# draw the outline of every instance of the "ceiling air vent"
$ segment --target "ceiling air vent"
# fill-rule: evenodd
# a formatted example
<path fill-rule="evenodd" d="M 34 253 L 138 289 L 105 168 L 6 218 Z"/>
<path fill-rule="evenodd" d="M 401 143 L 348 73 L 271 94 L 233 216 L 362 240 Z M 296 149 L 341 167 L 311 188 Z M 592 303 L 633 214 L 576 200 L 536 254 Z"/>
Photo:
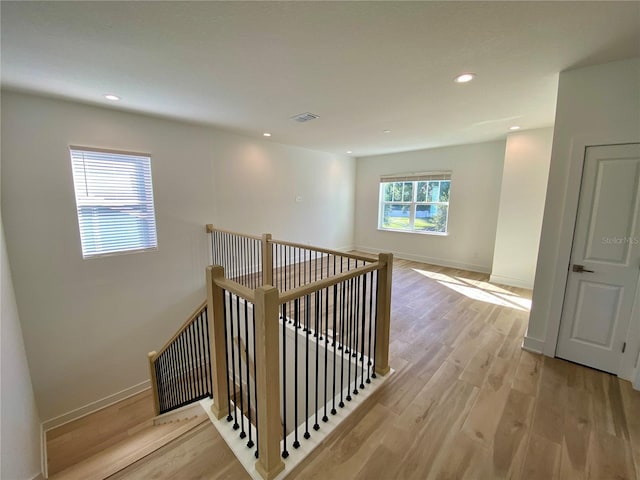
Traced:
<path fill-rule="evenodd" d="M 319 118 L 319 115 L 314 114 L 309 112 L 305 112 L 297 115 L 292 116 L 291 119 L 301 123 L 305 122 Z"/>

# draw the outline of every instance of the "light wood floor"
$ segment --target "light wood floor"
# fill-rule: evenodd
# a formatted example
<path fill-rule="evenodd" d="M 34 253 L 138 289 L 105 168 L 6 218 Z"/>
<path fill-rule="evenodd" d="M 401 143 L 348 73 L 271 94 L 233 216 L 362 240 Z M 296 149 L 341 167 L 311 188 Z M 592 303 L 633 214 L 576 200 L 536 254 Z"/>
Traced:
<path fill-rule="evenodd" d="M 102 480 L 141 459 L 189 431 L 205 421 L 210 425 L 207 414 L 201 409 L 181 420 L 159 425 L 153 425 L 154 412 L 151 391 L 147 390 L 96 412 L 46 432 L 47 444 L 48 478 L 52 480 Z"/>
<path fill-rule="evenodd" d="M 558 359 L 551 359 L 520 350 L 527 319 L 529 291 L 486 284 L 486 275 L 395 260 L 393 281 L 391 363 L 396 372 L 384 386 L 333 435 L 288 477 L 292 479 L 524 479 L 637 479 L 640 474 L 640 392 L 633 391 L 630 384 L 615 377 Z M 203 424 L 187 435 L 115 475 L 113 479 L 186 479 L 249 478 L 212 426 Z"/>

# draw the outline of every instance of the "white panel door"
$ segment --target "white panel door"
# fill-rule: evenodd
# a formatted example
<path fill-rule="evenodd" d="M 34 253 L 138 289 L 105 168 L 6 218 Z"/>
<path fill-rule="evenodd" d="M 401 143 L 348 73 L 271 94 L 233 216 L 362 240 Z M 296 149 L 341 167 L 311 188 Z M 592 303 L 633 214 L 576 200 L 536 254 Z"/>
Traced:
<path fill-rule="evenodd" d="M 617 375 L 630 319 L 640 272 L 640 144 L 635 144 L 588 147 L 585 155 L 579 205 L 556 355 L 562 358 L 612 373 Z"/>

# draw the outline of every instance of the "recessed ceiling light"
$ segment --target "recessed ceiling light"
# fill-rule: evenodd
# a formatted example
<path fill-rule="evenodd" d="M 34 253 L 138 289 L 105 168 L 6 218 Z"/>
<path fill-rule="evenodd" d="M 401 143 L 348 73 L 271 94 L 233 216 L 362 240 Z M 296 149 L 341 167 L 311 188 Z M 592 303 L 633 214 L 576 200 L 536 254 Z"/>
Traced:
<path fill-rule="evenodd" d="M 518 130 L 522 127 L 515 125 L 513 127 L 512 125 L 509 129 L 513 131 Z"/>
<path fill-rule="evenodd" d="M 464 73 L 454 78 L 454 82 L 459 83 L 466 83 L 471 81 L 477 76 L 473 73 Z"/>
<path fill-rule="evenodd" d="M 104 97 L 105 98 L 108 100 L 113 101 L 117 101 L 121 99 L 119 96 L 112 94 L 105 94 Z"/>
<path fill-rule="evenodd" d="M 384 135 L 385 134 L 387 134 L 391 133 L 391 130 L 383 130 Z"/>
<path fill-rule="evenodd" d="M 350 150 L 347 150 L 346 152 L 347 154 L 351 154 L 354 153 Z"/>
<path fill-rule="evenodd" d="M 271 133 L 265 132 L 264 131 L 263 136 L 268 137 L 272 136 L 271 135 Z"/>

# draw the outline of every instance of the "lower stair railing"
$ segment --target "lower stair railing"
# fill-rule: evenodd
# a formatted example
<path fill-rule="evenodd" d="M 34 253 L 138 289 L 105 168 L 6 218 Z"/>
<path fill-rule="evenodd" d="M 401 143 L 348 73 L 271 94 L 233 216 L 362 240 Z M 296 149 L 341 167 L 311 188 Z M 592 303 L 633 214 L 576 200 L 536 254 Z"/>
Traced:
<path fill-rule="evenodd" d="M 156 415 L 160 415 L 212 396 L 213 392 L 212 385 L 211 354 L 208 308 L 205 301 L 191 316 L 158 353 L 152 352 L 148 353 L 151 381 Z"/>

